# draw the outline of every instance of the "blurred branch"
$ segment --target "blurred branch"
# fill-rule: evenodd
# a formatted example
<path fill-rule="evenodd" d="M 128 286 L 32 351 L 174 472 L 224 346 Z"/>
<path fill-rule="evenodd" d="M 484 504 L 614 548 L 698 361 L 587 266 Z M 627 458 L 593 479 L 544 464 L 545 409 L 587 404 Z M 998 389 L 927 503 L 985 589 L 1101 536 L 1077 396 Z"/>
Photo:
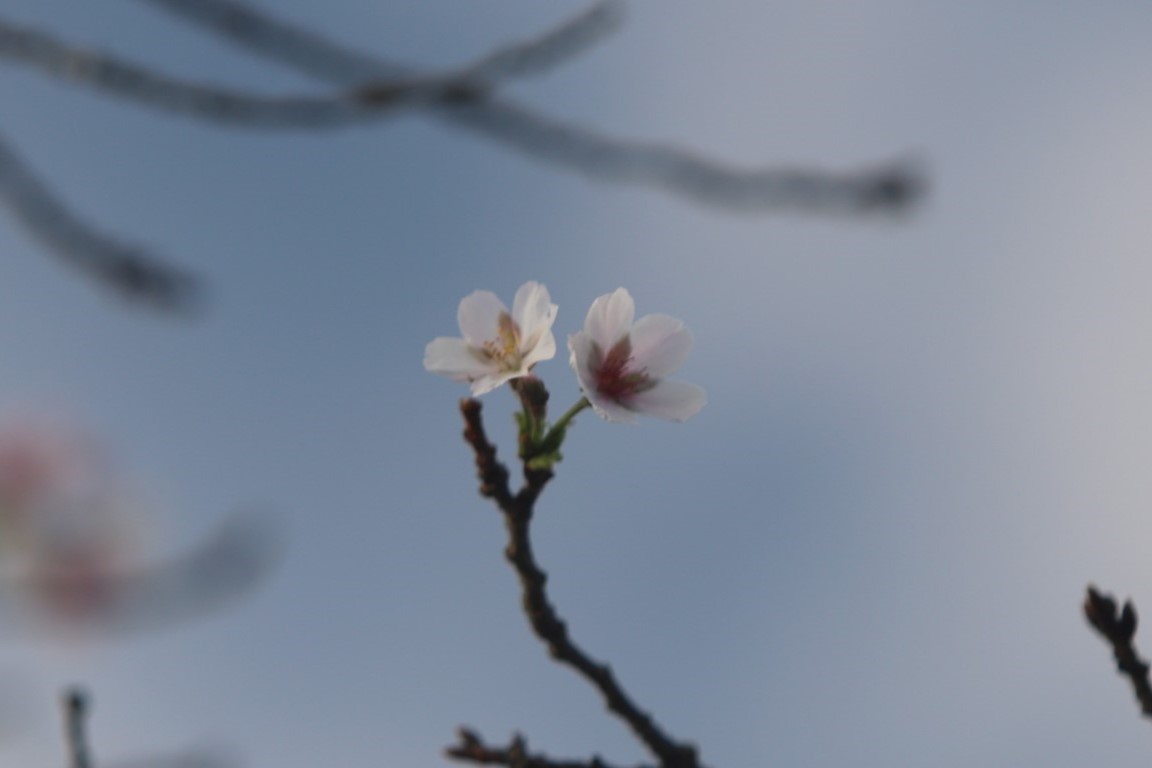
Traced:
<path fill-rule="evenodd" d="M 1124 602 L 1123 609 L 1118 611 L 1116 602 L 1113 598 L 1098 591 L 1093 586 L 1089 586 L 1083 608 L 1084 613 L 1091 626 L 1111 644 L 1118 672 L 1129 679 L 1143 715 L 1152 719 L 1152 684 L 1149 680 L 1150 665 L 1140 657 L 1135 648 L 1133 641 L 1138 622 L 1135 608 L 1130 600 Z"/>
<path fill-rule="evenodd" d="M 86 724 L 88 712 L 88 698 L 84 691 L 75 687 L 66 690 L 63 697 L 65 739 L 69 757 L 69 768 L 93 768 L 93 764 L 88 746 Z"/>
<path fill-rule="evenodd" d="M 68 768 L 95 768 L 87 737 L 87 723 L 90 707 L 88 695 L 79 687 L 71 687 L 65 691 L 62 700 L 64 713 L 65 739 L 69 759 Z M 224 757 L 205 753 L 188 752 L 184 754 L 132 760 L 113 763 L 108 768 L 234 768 L 235 762 Z"/>
<path fill-rule="evenodd" d="M 537 40 L 507 46 L 457 71 L 426 77 L 382 79 L 333 96 L 268 96 L 170 77 L 107 53 L 70 46 L 36 30 L 0 21 L 0 58 L 39 69 L 49 75 L 105 91 L 145 105 L 197 118 L 253 128 L 322 128 L 343 126 L 381 117 L 397 107 L 424 102 L 455 102 L 478 98 L 500 80 L 536 73 L 558 64 L 600 36 L 612 23 L 614 5 L 602 4 L 566 22 Z"/>
<path fill-rule="evenodd" d="M 608 666 L 593 659 L 572 640 L 567 627 L 550 602 L 545 587 L 547 576 L 534 559 L 530 537 L 530 525 L 536 499 L 552 476 L 551 470 L 529 468 L 530 456 L 523 456 L 525 484 L 514 496 L 508 485 L 509 471 L 496 457 L 496 448 L 488 441 L 482 419 L 480 401 L 465 398 L 460 405 L 466 427 L 463 436 L 474 452 L 481 495 L 493 499 L 503 514 L 508 535 L 505 556 L 517 574 L 521 585 L 523 609 L 533 630 L 557 662 L 571 667 L 600 692 L 608 709 L 627 724 L 636 736 L 659 761 L 663 768 L 700 768 L 697 753 L 692 745 L 675 741 L 662 730 L 649 715 L 637 706 L 619 683 Z M 526 409 L 542 414 L 549 395 L 540 381 L 523 379 L 517 388 Z M 497 753 L 465 749 L 469 742 L 464 738 L 464 743 L 449 755 L 475 761 L 472 754 L 492 756 Z M 525 764 L 521 759 L 509 765 L 521 766 Z"/>
<path fill-rule="evenodd" d="M 500 765 L 512 768 L 617 768 L 595 756 L 588 760 L 557 760 L 541 753 L 529 753 L 526 741 L 517 734 L 507 747 L 494 747 L 486 745 L 475 733 L 462 727 L 458 732 L 458 740 L 457 744 L 445 750 L 445 755 L 450 758 L 480 765 Z M 647 766 L 638 766 L 635 768 L 650 768 Z"/>
<path fill-rule="evenodd" d="M 126 298 L 146 302 L 170 310 L 187 311 L 195 308 L 200 286 L 188 273 L 155 260 L 148 251 L 119 241 L 90 226 L 72 211 L 22 160 L 0 134 L 0 201 L 26 230 L 68 265 L 79 269 L 98 282 L 117 291 Z"/>
<path fill-rule="evenodd" d="M 907 162 L 895 162 L 848 174 L 806 169 L 744 169 L 728 166 L 675 147 L 612 137 L 529 110 L 510 100 L 489 95 L 480 100 L 435 102 L 433 114 L 540 159 L 601 179 L 659 187 L 696 202 L 735 210 L 754 211 L 781 208 L 826 212 L 857 213 L 904 209 L 923 193 L 924 181 L 918 168 Z M 357 88 L 364 83 L 413 76 L 411 68 L 380 58 L 360 54 L 299 26 L 284 22 L 239 0 L 141 0 L 197 24 L 238 45 L 340 87 Z"/>

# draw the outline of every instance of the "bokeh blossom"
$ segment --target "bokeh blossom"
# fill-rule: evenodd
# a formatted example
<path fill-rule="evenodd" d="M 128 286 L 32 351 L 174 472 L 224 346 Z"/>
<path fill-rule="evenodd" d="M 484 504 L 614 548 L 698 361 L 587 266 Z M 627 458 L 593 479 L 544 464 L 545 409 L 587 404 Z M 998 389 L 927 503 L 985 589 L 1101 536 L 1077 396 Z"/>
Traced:
<path fill-rule="evenodd" d="M 115 598 L 114 575 L 139 553 L 140 509 L 131 504 L 99 447 L 79 431 L 40 420 L 5 425 L 0 431 L 0 568 L 6 587 L 15 587 L 30 609 L 57 624 L 87 623 L 91 617 L 108 609 Z"/>
<path fill-rule="evenodd" d="M 696 385 L 679 381 L 670 381 L 664 378 L 681 366 L 692 346 L 692 334 L 679 320 L 663 314 L 647 315 L 634 322 L 635 307 L 633 299 L 626 289 L 620 288 L 595 300 L 588 312 L 583 330 L 569 337 L 570 360 L 585 396 L 597 413 L 609 421 L 635 423 L 637 413 L 668 420 L 684 421 L 697 413 L 707 401 L 704 390 Z"/>
<path fill-rule="evenodd" d="M 256 583 L 272 566 L 271 531 L 261 518 L 249 514 L 230 518 L 210 539 L 181 555 L 150 563 L 144 539 L 154 511 L 128 490 L 100 444 L 75 428 L 37 418 L 0 425 L 0 627 L 10 627 L 11 610 L 22 611 L 36 630 L 50 630 L 70 636 L 90 636 L 92 632 L 134 630 L 167 625 L 215 608 Z"/>
<path fill-rule="evenodd" d="M 549 293 L 543 285 L 529 281 L 518 288 L 511 313 L 495 294 L 489 291 L 477 291 L 461 300 L 458 311 L 458 320 L 462 338 L 439 337 L 428 344 L 425 351 L 424 366 L 428 371 L 447 376 L 456 381 L 470 382 L 473 396 L 481 395 L 512 379 L 529 375 L 534 364 L 555 356 L 555 342 L 551 329 L 557 313 L 557 306 L 551 303 Z"/>

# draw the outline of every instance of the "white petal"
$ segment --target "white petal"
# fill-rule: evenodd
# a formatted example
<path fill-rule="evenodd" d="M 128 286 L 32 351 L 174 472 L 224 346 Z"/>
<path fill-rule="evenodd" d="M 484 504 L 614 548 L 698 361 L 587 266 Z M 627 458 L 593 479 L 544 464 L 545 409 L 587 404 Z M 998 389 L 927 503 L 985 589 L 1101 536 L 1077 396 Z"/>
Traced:
<path fill-rule="evenodd" d="M 590 336 L 583 332 L 578 332 L 569 336 L 568 345 L 570 353 L 569 362 L 578 379 L 581 388 L 586 391 L 594 388 L 595 382 L 589 364 L 593 342 Z"/>
<path fill-rule="evenodd" d="M 458 323 L 463 336 L 471 345 L 481 347 L 485 342 L 497 339 L 499 334 L 499 316 L 507 312 L 507 308 L 494 293 L 487 291 L 476 291 L 461 300 L 458 310 Z"/>
<path fill-rule="evenodd" d="M 653 388 L 636 394 L 630 400 L 630 404 L 637 412 L 663 419 L 682 422 L 696 414 L 706 403 L 706 394 L 702 388 L 690 383 L 679 381 L 660 381 Z"/>
<path fill-rule="evenodd" d="M 551 303 L 549 292 L 546 287 L 533 281 L 528 281 L 519 288 L 514 299 L 512 317 L 520 328 L 522 339 L 531 340 L 536 336 L 543 337 L 544 332 L 549 332 L 555 320 L 558 307 Z"/>
<path fill-rule="evenodd" d="M 495 389 L 506 382 L 523 374 L 518 372 L 496 371 L 479 377 L 472 381 L 471 392 L 472 396 L 479 396 Z"/>
<path fill-rule="evenodd" d="M 631 329 L 634 317 L 634 301 L 626 289 L 619 288 L 612 293 L 601 296 L 594 301 L 586 317 L 584 331 L 604 349 L 610 349 Z"/>
<path fill-rule="evenodd" d="M 680 321 L 667 315 L 653 314 L 640 318 L 633 327 L 631 333 L 632 355 L 636 369 L 646 369 L 648 375 L 654 378 L 663 378 L 678 369 L 684 361 L 693 344 L 692 334 Z"/>
<path fill-rule="evenodd" d="M 523 346 L 523 352 L 524 356 L 522 360 L 525 371 L 531 366 L 541 361 L 548 360 L 554 357 L 556 352 L 555 339 L 551 331 L 547 330 L 538 338 Z"/>
<path fill-rule="evenodd" d="M 493 370 L 492 363 L 478 357 L 474 348 L 461 338 L 438 337 L 425 347 L 424 366 L 428 371 L 447 376 L 457 381 L 471 381 L 488 374 Z"/>

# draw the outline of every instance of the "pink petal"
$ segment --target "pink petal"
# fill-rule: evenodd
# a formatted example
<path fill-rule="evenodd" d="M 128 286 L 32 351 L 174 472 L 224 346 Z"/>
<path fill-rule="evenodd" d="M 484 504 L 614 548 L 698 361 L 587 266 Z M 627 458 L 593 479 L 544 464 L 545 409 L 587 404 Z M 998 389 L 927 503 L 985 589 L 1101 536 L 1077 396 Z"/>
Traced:
<path fill-rule="evenodd" d="M 630 405 L 638 412 L 658 418 L 683 422 L 697 413 L 706 403 L 706 394 L 702 388 L 690 383 L 678 381 L 660 381 L 653 388 L 636 394 L 630 400 Z"/>
<path fill-rule="evenodd" d="M 678 320 L 667 315 L 654 314 L 643 317 L 635 323 L 631 331 L 632 355 L 634 363 L 628 368 L 637 370 L 644 369 L 651 378 L 663 378 L 678 369 L 684 362 L 693 344 L 692 333 Z"/>
<path fill-rule="evenodd" d="M 626 289 L 619 288 L 612 293 L 601 296 L 594 301 L 586 317 L 584 331 L 604 349 L 610 349 L 631 329 L 634 317 L 634 301 Z"/>
<path fill-rule="evenodd" d="M 487 342 L 498 338 L 500 314 L 507 313 L 507 308 L 494 293 L 487 291 L 476 291 L 461 300 L 458 310 L 458 322 L 463 338 L 473 346 L 479 347 Z"/>

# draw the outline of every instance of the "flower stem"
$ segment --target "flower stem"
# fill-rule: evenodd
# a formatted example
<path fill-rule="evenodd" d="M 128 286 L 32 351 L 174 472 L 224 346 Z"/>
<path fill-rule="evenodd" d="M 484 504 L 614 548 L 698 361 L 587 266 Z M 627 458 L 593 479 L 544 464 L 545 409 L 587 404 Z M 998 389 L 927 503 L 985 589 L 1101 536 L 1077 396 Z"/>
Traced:
<path fill-rule="evenodd" d="M 590 402 L 586 397 L 582 397 L 555 422 L 547 434 L 544 438 L 543 442 L 547 444 L 558 433 L 565 431 L 570 423 L 578 413 L 590 406 Z"/>

